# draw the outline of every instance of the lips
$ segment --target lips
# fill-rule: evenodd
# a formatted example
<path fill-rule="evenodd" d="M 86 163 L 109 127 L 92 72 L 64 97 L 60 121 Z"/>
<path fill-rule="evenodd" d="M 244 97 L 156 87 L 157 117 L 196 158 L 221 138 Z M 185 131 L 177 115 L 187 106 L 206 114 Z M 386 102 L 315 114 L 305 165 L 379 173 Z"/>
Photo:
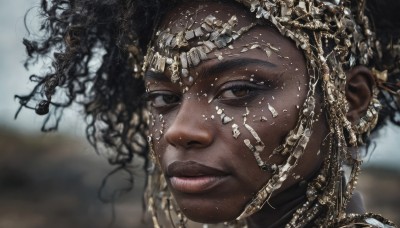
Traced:
<path fill-rule="evenodd" d="M 167 166 L 167 176 L 171 182 L 172 188 L 180 192 L 187 193 L 200 193 L 205 192 L 215 187 L 225 179 L 228 175 L 227 173 L 218 169 L 212 167 L 206 166 L 196 162 L 192 161 L 187 161 L 183 162 L 179 161 L 176 161 Z"/>

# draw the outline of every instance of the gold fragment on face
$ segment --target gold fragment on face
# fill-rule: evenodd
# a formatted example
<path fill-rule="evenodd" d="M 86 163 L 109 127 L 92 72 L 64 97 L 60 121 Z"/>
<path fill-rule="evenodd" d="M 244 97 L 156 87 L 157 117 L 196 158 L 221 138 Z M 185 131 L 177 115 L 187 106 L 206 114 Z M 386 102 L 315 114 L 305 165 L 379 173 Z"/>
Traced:
<path fill-rule="evenodd" d="M 232 130 L 233 136 L 236 140 L 237 139 L 241 133 L 240 134 L 239 127 L 237 124 L 233 124 L 232 126 Z"/>
<path fill-rule="evenodd" d="M 224 124 L 225 125 L 231 122 L 232 120 L 233 122 L 233 116 L 232 118 L 228 116 L 224 113 L 223 109 L 218 108 L 218 105 L 216 108 L 218 116 L 219 114 L 222 122 L 222 124 Z"/>
<path fill-rule="evenodd" d="M 278 115 L 278 114 L 274 107 L 269 104 L 271 103 L 268 103 L 268 108 L 271 113 L 273 118 L 277 117 Z"/>
<path fill-rule="evenodd" d="M 167 68 L 172 72 L 171 81 L 176 82 L 180 81 L 180 76 L 185 77 L 189 77 L 189 68 L 198 66 L 203 61 L 210 59 L 210 58 L 207 54 L 217 49 L 220 49 L 231 45 L 230 44 L 244 33 L 256 25 L 255 23 L 250 24 L 250 25 L 234 30 L 238 23 L 238 18 L 234 15 L 225 23 L 212 15 L 208 15 L 201 24 L 200 26 L 193 29 L 190 29 L 192 25 L 184 31 L 180 31 L 175 34 L 170 33 L 170 28 L 157 32 L 156 36 L 155 46 L 148 49 L 143 66 L 143 69 L 163 73 Z M 190 41 L 195 39 L 199 39 L 198 46 L 193 47 L 188 51 L 182 51 L 190 46 Z M 225 58 L 222 53 L 215 53 L 216 58 L 221 61 Z M 179 54 L 171 54 L 177 52 Z"/>

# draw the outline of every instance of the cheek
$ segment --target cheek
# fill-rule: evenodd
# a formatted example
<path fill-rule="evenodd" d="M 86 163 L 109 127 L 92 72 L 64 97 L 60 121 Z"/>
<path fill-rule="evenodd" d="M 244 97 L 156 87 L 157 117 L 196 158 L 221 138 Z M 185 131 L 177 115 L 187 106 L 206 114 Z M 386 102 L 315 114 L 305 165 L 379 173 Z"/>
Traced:
<path fill-rule="evenodd" d="M 249 108 L 242 108 L 240 111 L 236 110 L 225 109 L 225 113 L 229 116 L 233 117 L 234 121 L 222 127 L 225 144 L 230 144 L 230 148 L 235 152 L 230 155 L 233 167 L 246 167 L 237 171 L 236 175 L 254 189 L 258 190 L 265 184 L 272 175 L 272 171 L 263 171 L 260 167 L 255 154 L 244 142 L 245 140 L 249 141 L 251 145 L 255 147 L 259 138 L 264 148 L 259 154 L 259 158 L 268 165 L 279 165 L 284 162 L 285 157 L 273 153 L 274 150 L 285 142 L 285 139 L 290 130 L 294 129 L 298 119 L 301 100 L 306 94 L 299 94 L 297 89 L 295 93 L 285 93 L 286 97 L 282 96 L 278 96 L 268 101 L 263 97 L 253 103 Z M 237 126 L 236 130 L 237 140 L 233 136 L 234 134 L 231 127 L 235 123 Z M 250 127 L 245 127 L 245 123 Z M 301 95 L 298 98 L 297 94 Z M 288 102 L 281 102 L 283 100 Z"/>
<path fill-rule="evenodd" d="M 162 153 L 165 149 L 166 144 L 162 142 L 166 140 L 164 140 L 165 130 L 166 132 L 167 121 L 164 115 L 158 113 L 153 111 L 150 112 L 149 119 L 149 134 L 151 138 L 152 148 L 154 150 L 158 165 L 161 159 Z"/>
<path fill-rule="evenodd" d="M 163 115 L 159 115 L 152 113 L 150 116 L 150 128 L 149 126 L 150 134 L 153 138 L 153 142 L 159 142 L 162 138 L 164 134 L 165 130 L 165 121 Z"/>
<path fill-rule="evenodd" d="M 231 161 L 233 167 L 245 167 L 233 171 L 244 180 L 248 179 L 250 184 L 255 181 L 259 183 L 264 183 L 271 175 L 271 171 L 265 171 L 261 169 L 260 160 L 268 165 L 281 164 L 284 159 L 280 156 L 273 154 L 274 149 L 283 143 L 286 135 L 295 125 L 297 117 L 296 107 L 286 113 L 273 117 L 273 113 L 279 111 L 275 110 L 271 112 L 265 104 L 258 107 L 243 108 L 241 111 L 226 110 L 226 114 L 235 120 L 226 125 L 222 125 L 218 140 L 227 145 L 229 153 L 221 153 L 221 156 Z M 258 152 L 253 148 L 261 148 Z M 270 109 L 273 109 L 270 103 Z M 229 115 L 231 113 L 234 115 Z M 260 186 L 260 184 L 255 185 Z"/>

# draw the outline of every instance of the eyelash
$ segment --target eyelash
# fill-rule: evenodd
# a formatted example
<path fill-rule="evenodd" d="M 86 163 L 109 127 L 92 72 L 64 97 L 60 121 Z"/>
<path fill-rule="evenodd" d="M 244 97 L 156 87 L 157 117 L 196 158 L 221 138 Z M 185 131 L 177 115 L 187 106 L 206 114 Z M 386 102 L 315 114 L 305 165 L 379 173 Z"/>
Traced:
<path fill-rule="evenodd" d="M 234 104 L 239 105 L 241 104 L 236 102 L 248 102 L 252 100 L 258 93 L 258 92 L 263 89 L 259 86 L 252 83 L 244 82 L 233 82 L 231 83 L 227 83 L 227 85 L 223 85 L 220 91 L 217 95 L 216 97 L 220 100 L 225 103 L 229 103 L 231 102 Z M 226 91 L 231 91 L 232 95 L 237 97 L 227 98 L 223 98 L 222 96 Z M 234 90 L 241 91 L 247 90 L 245 95 L 243 96 L 236 96 Z"/>
<path fill-rule="evenodd" d="M 180 103 L 181 99 L 181 97 L 171 92 L 161 91 L 153 91 L 155 92 L 150 92 L 146 94 L 146 100 L 151 103 L 151 106 L 155 108 L 167 108 L 179 103 Z M 166 101 L 166 97 L 168 99 L 175 99 L 171 101 Z M 166 104 L 159 104 L 160 102 L 164 102 Z"/>
<path fill-rule="evenodd" d="M 220 88 L 218 93 L 216 94 L 215 98 L 226 104 L 231 105 L 237 105 L 241 106 L 244 103 L 250 102 L 265 86 L 255 85 L 257 84 L 241 81 L 235 82 L 229 82 L 225 84 Z M 146 100 L 151 103 L 152 107 L 159 109 L 171 108 L 181 102 L 181 96 L 169 91 L 154 91 L 146 94 Z M 246 91 L 243 96 L 239 96 L 235 93 L 239 91 Z M 223 97 L 226 92 L 230 92 L 232 94 L 225 94 L 225 97 Z"/>

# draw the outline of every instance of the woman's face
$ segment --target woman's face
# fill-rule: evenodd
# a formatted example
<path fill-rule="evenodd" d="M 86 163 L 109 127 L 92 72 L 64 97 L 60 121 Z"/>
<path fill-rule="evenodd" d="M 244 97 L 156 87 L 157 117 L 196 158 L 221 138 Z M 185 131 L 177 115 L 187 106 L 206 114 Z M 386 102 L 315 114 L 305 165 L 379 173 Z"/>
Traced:
<path fill-rule="evenodd" d="M 258 191 L 272 177 L 272 169 L 262 170 L 249 146 L 264 145 L 258 157 L 270 167 L 283 164 L 285 156 L 272 154 L 274 149 L 284 143 L 285 137 L 296 125 L 300 111 L 308 91 L 308 77 L 305 60 L 301 52 L 292 41 L 284 37 L 273 28 L 267 25 L 257 25 L 229 44 L 208 54 L 209 60 L 203 61 L 195 67 L 188 68 L 190 76 L 182 77 L 179 82 L 170 82 L 171 72 L 167 69 L 164 73 L 146 72 L 146 85 L 148 90 L 152 108 L 151 134 L 156 157 L 170 189 L 180 208 L 187 217 L 195 221 L 209 223 L 234 220 Z M 226 24 L 234 15 L 238 20 L 237 30 L 254 22 L 253 16 L 240 6 L 233 4 L 209 2 L 197 3 L 192 2 L 173 9 L 163 18 L 159 30 L 170 29 L 170 33 L 175 34 L 187 30 L 190 25 L 192 29 L 199 27 L 207 16 L 212 15 Z M 327 130 L 322 117 L 314 124 L 312 139 L 294 172 L 275 193 L 271 200 L 277 202 L 275 207 L 286 200 L 280 198 L 281 193 L 302 180 L 308 179 L 321 166 L 322 156 L 319 151 Z M 168 50 L 170 57 L 180 53 L 176 50 Z M 189 43 L 190 47 L 196 47 L 200 39 Z"/>

